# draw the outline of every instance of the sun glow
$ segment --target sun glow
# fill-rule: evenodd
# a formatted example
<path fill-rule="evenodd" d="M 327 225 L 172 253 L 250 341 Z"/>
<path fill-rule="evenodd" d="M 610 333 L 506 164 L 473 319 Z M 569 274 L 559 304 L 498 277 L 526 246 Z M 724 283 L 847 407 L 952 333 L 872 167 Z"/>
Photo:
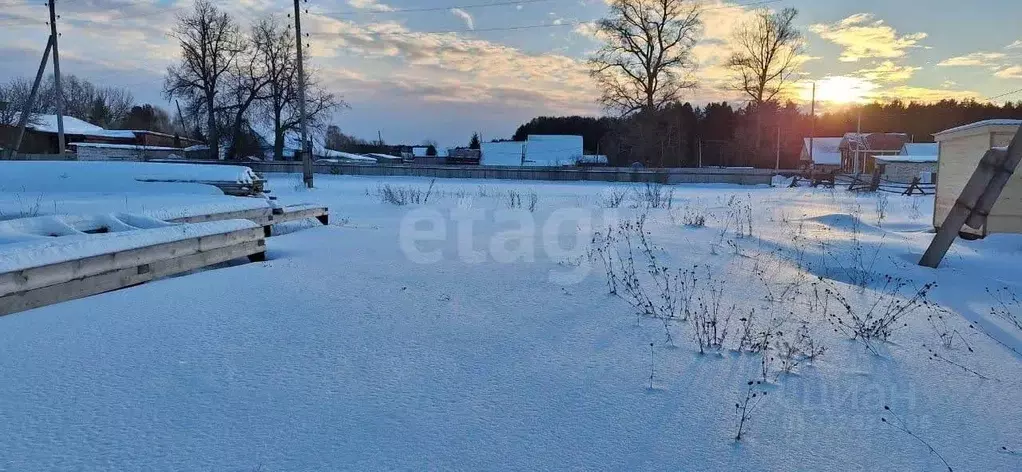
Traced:
<path fill-rule="evenodd" d="M 816 102 L 832 103 L 841 105 L 866 103 L 874 99 L 876 89 L 880 87 L 875 83 L 861 78 L 844 76 L 830 76 L 816 82 Z M 803 84 L 799 97 L 807 103 L 812 99 L 812 83 Z"/>

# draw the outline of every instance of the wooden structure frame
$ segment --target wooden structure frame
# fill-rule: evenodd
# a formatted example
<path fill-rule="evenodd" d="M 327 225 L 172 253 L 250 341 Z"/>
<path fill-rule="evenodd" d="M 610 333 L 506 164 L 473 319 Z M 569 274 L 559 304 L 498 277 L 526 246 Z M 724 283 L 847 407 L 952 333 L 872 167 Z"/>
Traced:
<path fill-rule="evenodd" d="M 327 207 L 312 205 L 297 205 L 285 207 L 271 208 L 270 207 L 191 216 L 172 219 L 167 221 L 178 223 L 196 223 L 234 219 L 246 219 L 264 227 L 264 237 L 271 237 L 271 227 L 275 224 L 314 218 L 324 225 L 329 225 L 329 211 Z"/>
<path fill-rule="evenodd" d="M 265 238 L 260 227 L 248 227 L 239 229 L 226 229 L 222 232 L 114 252 L 28 268 L 0 274 L 0 316 L 111 291 L 144 283 L 156 279 L 182 273 L 236 259 L 247 257 L 251 261 L 265 261 Z"/>

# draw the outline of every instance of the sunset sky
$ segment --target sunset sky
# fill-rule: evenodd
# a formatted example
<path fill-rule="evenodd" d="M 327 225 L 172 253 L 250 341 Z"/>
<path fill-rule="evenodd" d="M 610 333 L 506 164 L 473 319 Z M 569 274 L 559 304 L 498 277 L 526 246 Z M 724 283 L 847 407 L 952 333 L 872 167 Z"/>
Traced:
<path fill-rule="evenodd" d="M 586 73 L 584 59 L 596 46 L 590 22 L 606 14 L 605 0 L 310 0 L 304 24 L 314 66 L 324 84 L 352 105 L 333 119 L 347 133 L 374 139 L 379 130 L 387 142 L 411 144 L 434 138 L 444 145 L 465 144 L 472 131 L 482 132 L 484 139 L 509 137 L 520 123 L 538 115 L 598 114 L 597 93 Z M 986 99 L 1022 88 L 1022 32 L 1014 24 L 1022 14 L 1022 4 L 1016 0 L 863 0 L 855 2 L 833 0 L 737 1 L 705 0 L 703 39 L 696 48 L 698 89 L 690 91 L 687 99 L 697 104 L 738 98 L 725 88 L 727 74 L 719 65 L 728 54 L 728 40 L 733 26 L 756 8 L 796 8 L 808 43 L 800 95 L 807 99 L 808 83 L 817 81 L 819 99 L 842 103 L 879 99 L 932 100 L 946 97 Z M 160 94 L 163 72 L 178 56 L 178 46 L 166 35 L 179 13 L 187 11 L 192 2 L 183 0 L 59 0 L 62 70 L 104 85 L 127 86 L 139 102 L 151 102 L 172 109 Z M 43 1 L 0 0 L 0 80 L 33 75 L 48 34 Z M 276 15 L 287 21 L 288 0 L 217 0 L 245 26 L 263 15 Z M 1022 92 L 996 100 L 1022 100 Z"/>

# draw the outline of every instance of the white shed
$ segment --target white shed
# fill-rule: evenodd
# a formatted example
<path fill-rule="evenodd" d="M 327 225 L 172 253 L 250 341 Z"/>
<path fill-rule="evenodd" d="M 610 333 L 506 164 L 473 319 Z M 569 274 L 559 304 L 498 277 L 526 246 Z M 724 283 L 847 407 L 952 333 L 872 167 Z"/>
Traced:
<path fill-rule="evenodd" d="M 1022 120 L 1007 120 L 999 119 L 978 122 L 943 131 L 934 135 L 939 147 L 938 173 L 934 221 L 935 228 L 942 224 L 964 187 L 975 171 L 980 160 L 990 148 L 1008 146 L 1021 125 Z M 1016 172 L 1006 186 L 991 211 L 986 226 L 979 231 L 964 226 L 962 231 L 983 236 L 994 233 L 1022 233 L 1022 172 Z"/>
<path fill-rule="evenodd" d="M 526 151 L 525 166 L 563 166 L 574 165 L 583 159 L 583 137 L 576 135 L 529 135 L 526 145 Z"/>
<path fill-rule="evenodd" d="M 522 166 L 525 146 L 525 142 L 517 141 L 505 141 L 501 142 L 487 142 L 481 143 L 481 152 L 480 165 L 489 166 Z"/>

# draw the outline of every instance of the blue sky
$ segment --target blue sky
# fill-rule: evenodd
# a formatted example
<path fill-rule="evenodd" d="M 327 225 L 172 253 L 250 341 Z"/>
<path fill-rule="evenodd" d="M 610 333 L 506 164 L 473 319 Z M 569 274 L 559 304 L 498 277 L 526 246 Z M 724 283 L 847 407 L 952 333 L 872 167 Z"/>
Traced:
<path fill-rule="evenodd" d="M 379 130 L 388 142 L 416 143 L 432 138 L 444 145 L 463 144 L 474 130 L 487 138 L 509 137 L 520 123 L 536 115 L 597 114 L 596 92 L 585 73 L 584 57 L 598 45 L 585 25 L 606 13 L 606 0 L 550 0 L 510 2 L 506 0 L 311 0 L 305 22 L 314 66 L 323 84 L 352 105 L 333 119 L 345 132 L 373 139 Z M 815 80 L 821 98 L 841 103 L 878 99 L 933 100 L 945 97 L 982 99 L 1022 88 L 1022 41 L 1022 32 L 1012 23 L 1022 15 L 1022 2 L 1003 0 L 968 2 L 945 0 L 836 0 L 739 1 L 704 0 L 704 39 L 696 49 L 700 87 L 691 91 L 688 98 L 695 103 L 738 98 L 726 88 L 727 73 L 719 64 L 727 55 L 730 30 L 757 8 L 799 8 L 798 24 L 806 34 L 807 50 L 796 98 Z M 189 0 L 60 0 L 62 70 L 105 84 L 129 87 L 138 100 L 172 108 L 160 95 L 163 70 L 175 60 L 178 48 L 166 35 L 177 13 L 189 9 Z M 46 39 L 45 8 L 40 1 L 0 0 L 0 80 L 33 74 Z M 243 26 L 266 14 L 287 20 L 288 0 L 218 0 Z M 432 8 L 436 11 L 403 12 L 399 10 Z M 1022 101 L 1022 93 L 1002 98 Z M 518 30 L 492 30 L 524 26 Z"/>

